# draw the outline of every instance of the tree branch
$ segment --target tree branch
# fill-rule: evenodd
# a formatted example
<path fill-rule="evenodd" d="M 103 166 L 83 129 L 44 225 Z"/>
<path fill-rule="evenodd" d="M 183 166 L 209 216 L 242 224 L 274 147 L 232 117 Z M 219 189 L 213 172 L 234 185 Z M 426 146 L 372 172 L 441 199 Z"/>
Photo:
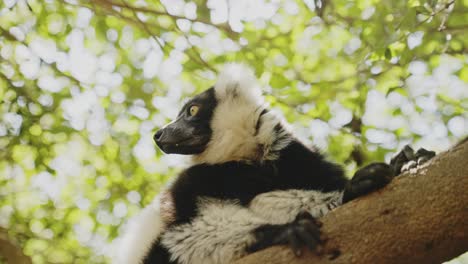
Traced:
<path fill-rule="evenodd" d="M 246 257 L 237 262 L 245 264 L 268 263 L 274 264 L 285 263 L 297 264 L 315 263 L 440 263 L 454 258 L 468 250 L 468 139 L 448 151 L 437 156 L 426 165 L 416 171 L 400 176 L 383 189 L 349 203 L 331 212 L 322 219 L 323 225 L 322 230 L 328 240 L 323 246 L 321 255 L 309 251 L 300 258 L 296 258 L 289 248 L 278 246 L 261 251 Z"/>
<path fill-rule="evenodd" d="M 0 256 L 5 258 L 7 262 L 7 263 L 16 264 L 31 264 L 32 262 L 30 257 L 25 255 L 19 247 L 8 238 L 7 230 L 4 229 L 0 227 Z"/>

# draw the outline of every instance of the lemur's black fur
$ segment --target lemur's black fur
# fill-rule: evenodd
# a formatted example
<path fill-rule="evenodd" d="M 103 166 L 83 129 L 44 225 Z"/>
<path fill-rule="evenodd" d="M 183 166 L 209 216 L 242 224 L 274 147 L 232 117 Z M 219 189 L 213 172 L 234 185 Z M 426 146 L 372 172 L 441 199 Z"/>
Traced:
<path fill-rule="evenodd" d="M 299 189 L 304 190 L 317 190 L 322 192 L 343 191 L 343 203 L 348 201 L 385 185 L 399 172 L 403 161 L 399 159 L 398 164 L 373 163 L 356 172 L 352 180 L 347 180 L 341 166 L 326 160 L 322 154 L 307 147 L 297 139 L 291 138 L 287 145 L 278 151 L 276 159 L 268 160 L 252 160 L 230 161 L 212 164 L 205 163 L 194 165 L 183 171 L 171 186 L 169 190 L 173 200 L 175 211 L 175 221 L 170 224 L 168 228 L 190 222 L 197 214 L 197 202 L 200 197 L 209 197 L 224 200 L 237 200 L 242 206 L 248 206 L 252 199 L 259 194 L 277 190 Z M 210 141 L 212 134 L 211 123 L 214 111 L 218 104 L 214 88 L 210 88 L 185 104 L 175 121 L 156 133 L 154 138 L 158 146 L 167 153 L 191 154 L 202 153 Z M 319 226 L 311 216 L 306 213 L 301 213 L 294 222 L 283 225 L 265 225 L 258 228 L 254 231 L 257 241 L 246 250 L 255 251 L 276 244 L 291 244 L 295 250 L 305 245 L 312 249 L 320 242 Z M 156 240 L 143 263 L 175 263 L 170 261 L 170 253 Z M 280 134 L 284 133 L 285 128 L 279 122 L 271 132 Z M 258 131 L 263 119 L 259 118 L 255 126 Z M 196 106 L 196 115 L 191 115 L 192 106 Z M 266 114 L 269 110 L 263 109 L 259 116 Z"/>
<path fill-rule="evenodd" d="M 252 164 L 240 161 L 234 161 L 211 165 L 205 164 L 195 165 L 182 172 L 169 191 L 173 196 L 176 212 L 176 219 L 174 224 L 180 224 L 190 221 L 196 214 L 196 203 L 198 197 L 210 197 L 223 199 L 238 200 L 241 205 L 247 205 L 257 194 L 275 190 L 301 189 L 308 190 L 319 190 L 327 192 L 345 189 L 347 181 L 341 168 L 333 163 L 327 161 L 319 154 L 310 151 L 299 142 L 293 142 L 280 152 L 280 159 L 262 164 Z"/>

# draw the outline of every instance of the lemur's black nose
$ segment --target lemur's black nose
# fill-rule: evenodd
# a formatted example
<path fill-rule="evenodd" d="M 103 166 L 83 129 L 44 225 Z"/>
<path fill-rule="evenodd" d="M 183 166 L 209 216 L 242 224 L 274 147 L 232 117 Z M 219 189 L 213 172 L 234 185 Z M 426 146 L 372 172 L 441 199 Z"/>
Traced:
<path fill-rule="evenodd" d="M 163 134 L 163 130 L 162 129 L 158 131 L 157 131 L 153 138 L 156 143 L 160 140 Z"/>

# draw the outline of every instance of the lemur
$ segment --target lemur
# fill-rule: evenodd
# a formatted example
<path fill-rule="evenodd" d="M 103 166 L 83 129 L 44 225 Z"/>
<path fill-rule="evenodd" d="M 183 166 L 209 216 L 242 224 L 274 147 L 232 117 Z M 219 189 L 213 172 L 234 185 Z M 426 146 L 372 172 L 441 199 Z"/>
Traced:
<path fill-rule="evenodd" d="M 116 263 L 151 263 L 210 264 L 229 263 L 249 253 L 277 244 L 289 244 L 297 255 L 305 245 L 313 251 L 321 242 L 319 218 L 339 205 L 384 186 L 400 173 L 404 165 L 412 166 L 430 159 L 435 153 L 421 149 L 416 153 L 408 146 L 394 158 L 389 165 L 384 163 L 372 163 L 357 171 L 351 180 L 347 179 L 341 166 L 329 161 L 315 147 L 309 147 L 296 137 L 286 122 L 267 107 L 253 71 L 242 64 L 227 64 L 221 72 L 215 85 L 194 97 L 183 106 L 176 119 L 157 132 L 154 139 L 159 148 L 166 153 L 191 155 L 193 165 L 182 171 L 172 183 L 148 206 L 135 219 L 124 237 Z"/>

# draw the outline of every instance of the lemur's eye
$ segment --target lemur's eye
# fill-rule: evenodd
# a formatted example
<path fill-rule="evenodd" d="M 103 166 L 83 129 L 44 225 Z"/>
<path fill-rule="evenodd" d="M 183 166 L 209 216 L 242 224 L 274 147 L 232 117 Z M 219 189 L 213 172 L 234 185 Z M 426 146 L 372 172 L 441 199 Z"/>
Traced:
<path fill-rule="evenodd" d="M 199 111 L 199 107 L 195 105 L 191 106 L 189 109 L 189 113 L 191 117 L 192 115 L 192 117 L 197 115 L 198 111 Z"/>

